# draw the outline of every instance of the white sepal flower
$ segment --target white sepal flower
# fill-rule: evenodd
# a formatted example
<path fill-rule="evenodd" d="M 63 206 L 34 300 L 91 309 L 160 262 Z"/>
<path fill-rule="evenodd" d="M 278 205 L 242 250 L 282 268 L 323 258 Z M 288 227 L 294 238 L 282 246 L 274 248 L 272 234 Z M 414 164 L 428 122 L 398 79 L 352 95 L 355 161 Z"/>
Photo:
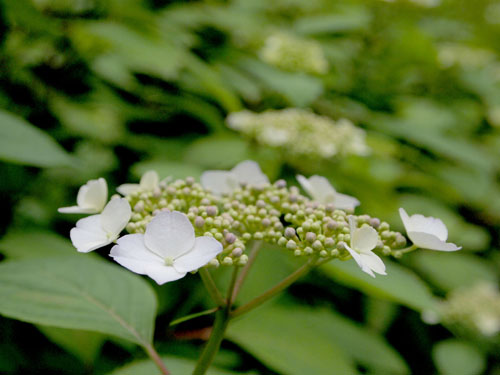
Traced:
<path fill-rule="evenodd" d="M 106 203 L 108 195 L 108 190 L 106 181 L 103 177 L 96 180 L 90 180 L 84 185 L 80 187 L 77 197 L 77 206 L 64 207 L 57 209 L 61 213 L 80 213 L 85 214 L 98 213 L 102 211 Z"/>
<path fill-rule="evenodd" d="M 131 234 L 120 238 L 112 249 L 110 255 L 117 262 L 133 272 L 151 277 L 160 285 L 184 277 L 187 273 L 198 269 L 206 264 L 222 251 L 222 244 L 213 238 L 207 236 L 195 237 L 194 228 L 185 214 L 176 211 L 172 212 L 162 212 L 155 216 L 146 228 L 145 234 Z"/>
<path fill-rule="evenodd" d="M 159 187 L 159 177 L 156 171 L 151 170 L 144 173 L 141 178 L 139 184 L 129 183 L 121 185 L 117 187 L 117 191 L 124 196 L 129 195 L 135 192 L 142 191 L 153 191 Z"/>
<path fill-rule="evenodd" d="M 113 198 L 105 207 L 101 214 L 91 216 L 81 219 L 76 223 L 76 227 L 70 231 L 70 236 L 73 244 L 78 251 L 86 253 L 94 250 L 116 241 L 121 231 L 125 228 L 131 217 L 131 209 L 128 201 L 124 198 Z"/>
<path fill-rule="evenodd" d="M 261 170 L 257 162 L 247 160 L 238 164 L 230 171 L 221 171 L 217 170 L 204 172 L 201 176 L 201 183 L 204 188 L 211 190 L 211 192 L 217 195 L 229 194 L 239 187 L 242 184 L 246 184 L 254 186 L 260 186 L 269 183 L 269 179 Z"/>
<path fill-rule="evenodd" d="M 351 196 L 339 193 L 335 190 L 328 180 L 328 179 L 322 176 L 314 175 L 308 179 L 301 175 L 297 175 L 296 178 L 304 190 L 316 201 L 323 204 L 333 204 L 336 209 L 347 210 L 353 210 L 360 204 L 359 200 Z"/>
<path fill-rule="evenodd" d="M 443 251 L 453 251 L 460 250 L 461 248 L 452 243 L 447 243 L 448 232 L 446 226 L 440 219 L 432 217 L 428 217 L 418 214 L 409 216 L 403 208 L 399 208 L 399 212 L 408 236 L 415 246 L 425 249 Z"/>
<path fill-rule="evenodd" d="M 385 269 L 385 265 L 381 259 L 372 251 L 376 246 L 379 239 L 377 231 L 369 226 L 364 226 L 360 228 L 357 228 L 355 217 L 349 216 L 350 234 L 350 246 L 346 245 L 345 246 L 347 250 L 362 270 L 374 278 L 375 276 L 374 272 L 382 275 L 386 275 Z"/>

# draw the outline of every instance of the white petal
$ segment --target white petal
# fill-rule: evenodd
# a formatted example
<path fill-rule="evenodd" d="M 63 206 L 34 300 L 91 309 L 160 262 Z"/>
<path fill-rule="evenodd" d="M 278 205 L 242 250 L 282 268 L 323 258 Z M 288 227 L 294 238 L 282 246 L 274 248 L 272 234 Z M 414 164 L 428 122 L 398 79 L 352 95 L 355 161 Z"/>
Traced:
<path fill-rule="evenodd" d="M 346 248 L 363 272 L 365 272 L 369 274 L 370 276 L 375 277 L 374 273 L 372 271 L 368 266 L 364 264 L 363 259 L 360 254 L 346 245 Z"/>
<path fill-rule="evenodd" d="M 123 184 L 119 186 L 118 186 L 116 190 L 121 194 L 125 196 L 129 195 L 140 190 L 140 185 L 138 184 L 133 184 L 127 183 L 129 184 Z"/>
<path fill-rule="evenodd" d="M 336 193 L 334 199 L 333 203 L 336 209 L 345 210 L 354 210 L 356 206 L 360 204 L 359 200 L 354 197 L 347 195 L 339 193 Z"/>
<path fill-rule="evenodd" d="M 70 237 L 73 244 L 78 251 L 86 253 L 111 243 L 111 241 L 101 227 L 101 215 L 94 215 L 81 219 L 76 223 L 76 227 L 71 229 L 70 233 Z"/>
<path fill-rule="evenodd" d="M 140 188 L 144 190 L 154 190 L 159 184 L 159 177 L 156 171 L 152 170 L 144 173 L 140 181 Z"/>
<path fill-rule="evenodd" d="M 112 237 L 112 242 L 117 238 L 119 234 L 125 227 L 128 223 L 131 217 L 132 212 L 131 211 L 130 205 L 125 198 L 114 198 L 106 205 L 101 215 L 101 224 L 103 229 L 108 235 Z"/>
<path fill-rule="evenodd" d="M 299 175 L 297 178 L 299 182 L 309 195 L 315 200 L 321 203 L 325 204 L 330 203 L 334 203 L 336 194 L 335 190 L 328 180 L 324 176 L 314 175 L 307 179 L 303 178 L 305 177 Z"/>
<path fill-rule="evenodd" d="M 414 244 L 421 248 L 425 249 L 443 251 L 453 251 L 460 250 L 461 248 L 452 243 L 448 243 L 439 239 L 437 236 L 428 233 L 420 232 L 407 232 L 408 236 Z"/>
<path fill-rule="evenodd" d="M 94 209 L 90 208 L 84 208 L 77 206 L 71 206 L 69 207 L 64 207 L 58 208 L 58 212 L 63 213 L 68 213 L 83 214 L 87 214 L 95 213 L 99 212 Z"/>
<path fill-rule="evenodd" d="M 210 190 L 213 194 L 217 195 L 230 194 L 233 190 L 237 188 L 239 184 L 232 172 L 224 171 L 206 171 L 202 174 L 200 179 L 202 186 L 206 189 Z"/>
<path fill-rule="evenodd" d="M 296 178 L 299 183 L 303 189 L 309 196 L 313 197 L 313 190 L 311 185 L 308 179 L 302 175 L 296 175 Z"/>
<path fill-rule="evenodd" d="M 430 234 L 435 236 L 441 240 L 445 242 L 448 236 L 448 232 L 446 226 L 440 219 L 432 217 L 426 217 L 422 215 L 418 214 L 413 215 L 409 217 L 404 209 L 400 208 L 399 212 L 406 230 L 408 232 L 422 232 Z"/>
<path fill-rule="evenodd" d="M 370 269 L 377 273 L 382 275 L 386 275 L 385 269 L 386 271 L 386 269 L 385 265 L 379 256 L 372 252 L 371 252 L 364 254 L 360 254 L 363 264 Z"/>
<path fill-rule="evenodd" d="M 173 281 L 184 277 L 187 273 L 180 273 L 172 267 L 165 265 L 164 260 L 147 249 L 144 243 L 144 239 L 142 234 L 125 235 L 118 240 L 118 244 L 111 249 L 110 255 L 116 262 L 135 273 L 149 276 L 160 285 L 166 282 Z"/>
<path fill-rule="evenodd" d="M 258 186 L 269 183 L 269 179 L 262 171 L 258 163 L 250 160 L 246 160 L 236 165 L 231 171 L 236 177 L 238 182 L 242 183 L 246 183 L 254 186 Z"/>
<path fill-rule="evenodd" d="M 77 198 L 77 202 L 80 207 L 94 209 L 94 212 L 101 212 L 106 204 L 107 198 L 108 193 L 107 184 L 104 178 L 100 178 L 96 180 L 92 180 L 88 181 L 86 185 L 82 186 L 80 190 Z"/>
<path fill-rule="evenodd" d="M 356 250 L 362 253 L 367 253 L 374 249 L 377 244 L 379 237 L 377 231 L 371 227 L 365 226 L 354 230 L 351 234 L 351 246 Z"/>
<path fill-rule="evenodd" d="M 222 244 L 214 238 L 206 236 L 196 238 L 194 246 L 191 251 L 177 258 L 174 262 L 175 269 L 180 272 L 191 272 L 205 265 L 222 251 Z"/>
<path fill-rule="evenodd" d="M 195 241 L 194 229 L 191 223 L 185 214 L 175 211 L 173 212 L 161 212 L 153 218 L 151 222 L 147 225 L 145 235 L 145 243 L 148 248 L 164 259 L 168 257 L 174 259 L 187 252 L 193 248 Z"/>

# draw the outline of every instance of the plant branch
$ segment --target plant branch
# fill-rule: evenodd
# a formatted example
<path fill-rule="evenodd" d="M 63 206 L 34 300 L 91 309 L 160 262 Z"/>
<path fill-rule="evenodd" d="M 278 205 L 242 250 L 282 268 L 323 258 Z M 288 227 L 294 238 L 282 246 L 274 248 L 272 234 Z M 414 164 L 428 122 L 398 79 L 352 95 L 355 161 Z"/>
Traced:
<path fill-rule="evenodd" d="M 251 248 L 249 257 L 246 264 L 242 269 L 240 274 L 236 282 L 232 293 L 231 300 L 234 303 L 243 283 L 245 280 L 251 267 L 255 261 L 260 249 L 261 249 L 262 241 L 255 241 Z"/>
<path fill-rule="evenodd" d="M 226 307 L 226 301 L 218 289 L 208 270 L 204 267 L 199 269 L 199 273 L 202 280 L 208 292 L 213 300 L 217 306 L 222 307 Z"/>
<path fill-rule="evenodd" d="M 151 343 L 143 347 L 146 351 L 148 355 L 156 365 L 161 372 L 162 375 L 170 375 L 170 373 L 166 367 L 165 366 L 159 355 Z"/>
<path fill-rule="evenodd" d="M 311 269 L 315 267 L 316 258 L 311 258 L 308 262 L 303 265 L 291 274 L 274 286 L 259 296 L 242 306 L 232 311 L 230 315 L 231 318 L 234 318 L 243 314 L 259 306 L 285 289 L 297 280 L 302 276 L 308 273 Z"/>

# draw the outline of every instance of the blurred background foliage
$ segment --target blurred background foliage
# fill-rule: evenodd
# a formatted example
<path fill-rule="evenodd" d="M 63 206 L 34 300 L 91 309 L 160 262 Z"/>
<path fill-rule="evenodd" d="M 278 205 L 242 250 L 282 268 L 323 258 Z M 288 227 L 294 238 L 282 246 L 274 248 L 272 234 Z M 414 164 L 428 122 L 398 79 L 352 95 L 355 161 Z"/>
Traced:
<path fill-rule="evenodd" d="M 500 311 L 492 318 L 499 328 L 482 332 L 472 318 L 444 319 L 441 325 L 429 326 L 420 318 L 448 305 L 443 300 L 485 282 L 497 289 L 500 263 L 500 3 L 492 0 L 392 1 L 266 0 L 200 1 L 136 0 L 3 0 L 0 4 L 0 199 L 0 252 L 5 260 L 57 256 L 74 253 L 67 236 L 77 217 L 62 217 L 56 207 L 72 205 L 79 186 L 92 178 L 105 177 L 113 188 L 126 181 L 137 181 L 143 172 L 153 168 L 163 177 L 199 177 L 204 169 L 228 169 L 244 159 L 255 159 L 272 179 L 282 177 L 293 183 L 295 173 L 326 175 L 339 191 L 353 195 L 363 202 L 357 212 L 377 216 L 402 231 L 397 209 L 439 217 L 448 225 L 450 240 L 464 247 L 460 253 L 444 254 L 422 251 L 388 263 L 388 277 L 366 278 L 352 262 L 327 264 L 291 288 L 283 297 L 234 323 L 217 359 L 218 373 L 289 374 L 500 374 Z M 6 374 L 152 374 L 154 370 L 136 346 L 102 334 L 32 325 L 2 317 L 0 324 L 0 372 Z M 292 107 L 307 109 L 335 120 L 346 118 L 365 131 L 370 154 L 335 157 L 323 160 L 291 159 L 286 151 L 263 146 L 228 128 L 225 119 L 231 113 L 248 109 L 255 112 Z M 211 321 L 209 316 L 169 327 L 169 321 L 211 306 L 195 276 L 156 289 L 159 300 L 156 342 L 173 374 L 188 374 Z M 241 296 L 253 296 L 291 271 L 295 263 L 277 251 L 264 252 Z M 483 302 L 465 298 L 463 303 L 481 308 Z M 269 43 L 283 46 L 275 57 Z"/>

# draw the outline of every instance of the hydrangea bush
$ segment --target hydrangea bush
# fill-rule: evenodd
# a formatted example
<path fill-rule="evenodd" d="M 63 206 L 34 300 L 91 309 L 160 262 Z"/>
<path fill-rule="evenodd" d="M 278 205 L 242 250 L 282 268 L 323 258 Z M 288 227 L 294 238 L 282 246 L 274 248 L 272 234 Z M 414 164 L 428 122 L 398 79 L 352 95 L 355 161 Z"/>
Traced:
<path fill-rule="evenodd" d="M 361 270 L 373 277 L 387 275 L 382 256 L 399 257 L 403 254 L 419 248 L 442 251 L 453 251 L 461 249 L 452 243 L 447 243 L 447 228 L 440 219 L 418 215 L 409 216 L 404 209 L 400 209 L 402 221 L 413 244 L 405 248 L 407 240 L 401 233 L 392 231 L 387 223 L 368 215 L 355 215 L 354 210 L 360 203 L 356 198 L 337 192 L 325 177 L 297 175 L 298 183 L 309 196 L 303 195 L 297 186 L 289 186 L 285 180 L 270 181 L 255 161 L 244 161 L 229 171 L 206 171 L 201 177 L 201 184 L 191 178 L 160 181 L 156 172 L 150 171 L 144 174 L 139 184 L 123 184 L 116 189 L 125 197 L 115 195 L 105 204 L 108 194 L 107 184 L 102 178 L 90 181 L 79 189 L 76 206 L 58 209 L 62 213 L 97 213 L 78 221 L 70 233 L 72 243 L 79 252 L 86 253 L 115 242 L 109 255 L 119 264 L 135 273 L 148 276 L 160 285 L 183 278 L 189 273 L 199 273 L 207 291 L 216 305 L 216 319 L 210 338 L 192 374 L 202 374 L 206 372 L 218 350 L 230 320 L 252 310 L 277 294 L 314 268 L 328 261 L 355 261 Z M 291 256 L 303 258 L 303 264 L 290 275 L 261 295 L 239 306 L 235 306 L 234 302 L 250 268 L 255 261 L 261 248 L 265 251 L 265 244 L 273 244 L 287 250 Z M 214 282 L 210 270 L 219 267 L 233 267 L 233 276 L 224 296 Z M 153 350 L 150 354 L 164 374 L 169 373 Z M 120 237 L 124 229 L 129 233 Z"/>

